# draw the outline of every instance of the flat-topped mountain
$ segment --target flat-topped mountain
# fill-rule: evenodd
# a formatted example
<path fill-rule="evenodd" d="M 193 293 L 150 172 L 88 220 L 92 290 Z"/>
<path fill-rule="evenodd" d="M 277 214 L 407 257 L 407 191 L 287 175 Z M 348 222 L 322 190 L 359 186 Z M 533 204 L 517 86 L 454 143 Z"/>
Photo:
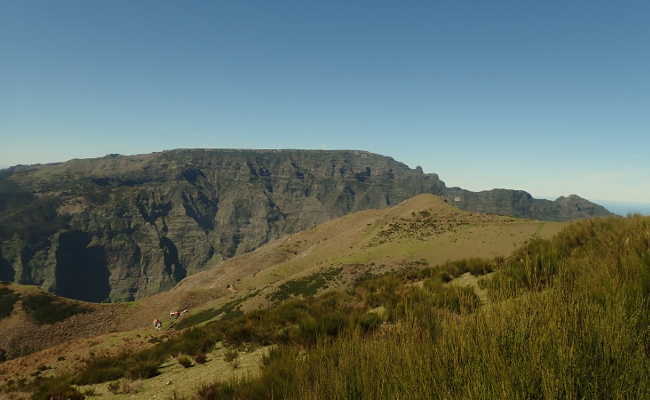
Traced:
<path fill-rule="evenodd" d="M 183 278 L 220 261 L 252 250 L 269 241 L 286 234 L 297 232 L 350 212 L 393 205 L 421 193 L 441 195 L 452 205 L 467 210 L 545 220 L 563 220 L 610 215 L 606 209 L 575 196 L 562 197 L 554 201 L 533 199 L 527 192 L 499 189 L 477 193 L 449 187 L 434 174 L 425 174 L 420 167 L 413 169 L 391 158 L 362 151 L 283 150 L 200 150 L 177 150 L 134 156 L 109 155 L 103 158 L 76 160 L 55 164 L 14 167 L 0 172 L 0 280 L 37 285 L 62 296 L 91 301 L 118 301 L 135 299 L 171 288 Z"/>

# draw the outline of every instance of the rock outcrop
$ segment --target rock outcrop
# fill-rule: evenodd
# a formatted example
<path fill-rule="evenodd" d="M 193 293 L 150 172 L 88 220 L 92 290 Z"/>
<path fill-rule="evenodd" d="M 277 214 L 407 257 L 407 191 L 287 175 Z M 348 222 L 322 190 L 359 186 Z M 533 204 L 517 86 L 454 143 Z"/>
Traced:
<path fill-rule="evenodd" d="M 455 187 L 445 189 L 445 197 L 449 203 L 466 210 L 494 214 L 507 215 L 524 218 L 553 221 L 564 221 L 583 218 L 612 215 L 608 210 L 601 206 L 593 203 L 576 195 L 571 195 L 567 197 L 560 197 L 554 201 L 533 198 L 529 193 L 519 190 L 497 189 L 487 191 L 473 192 Z"/>
<path fill-rule="evenodd" d="M 130 156 L 111 155 L 96 159 L 73 160 L 57 164 L 13 167 L 0 173 L 0 279 L 38 285 L 61 296 L 92 301 L 122 301 L 135 299 L 170 288 L 186 276 L 227 258 L 250 251 L 279 236 L 299 231 L 350 212 L 393 205 L 420 193 L 431 193 L 443 196 L 452 204 L 462 209 L 548 220 L 559 220 L 608 215 L 607 210 L 574 195 L 554 201 L 533 199 L 527 192 L 501 189 L 475 193 L 456 188 L 447 188 L 436 174 L 424 174 L 420 168 L 413 169 L 390 158 L 362 151 L 254 150 L 174 150 L 144 155 Z"/>

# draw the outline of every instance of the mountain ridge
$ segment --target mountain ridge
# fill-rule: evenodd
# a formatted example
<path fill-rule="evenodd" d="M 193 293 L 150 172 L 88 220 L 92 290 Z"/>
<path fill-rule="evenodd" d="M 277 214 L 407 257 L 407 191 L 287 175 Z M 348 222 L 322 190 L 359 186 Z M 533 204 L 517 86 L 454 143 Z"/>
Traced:
<path fill-rule="evenodd" d="M 177 149 L 160 152 L 128 156 L 114 154 L 92 159 L 76 159 L 65 162 L 31 166 L 16 166 L 0 172 L 0 280 L 39 285 L 51 292 L 67 297 L 96 302 L 131 300 L 169 289 L 185 277 L 228 258 L 251 251 L 272 240 L 355 211 L 391 206 L 422 192 L 443 196 L 449 203 L 464 210 L 556 221 L 610 215 L 606 209 L 581 198 L 567 197 L 554 201 L 534 199 L 528 192 L 503 189 L 479 192 L 447 187 L 437 174 L 423 172 L 419 166 L 414 169 L 392 158 L 360 150 L 305 150 Z"/>
<path fill-rule="evenodd" d="M 507 257 L 519 245 L 535 238 L 549 238 L 569 223 L 562 222 L 545 222 L 462 211 L 437 196 L 422 193 L 387 208 L 362 210 L 329 220 L 312 228 L 273 240 L 252 251 L 231 258 L 186 277 L 173 288 L 129 303 L 96 304 L 53 296 L 34 286 L 0 283 L 0 349 L 10 358 L 79 339 L 121 332 L 132 337 L 146 337 L 150 332 L 152 318 L 163 319 L 166 332 L 219 318 L 221 312 L 238 313 L 267 307 L 289 297 L 315 294 L 330 290 L 349 290 L 359 279 L 414 267 L 435 266 L 465 258 L 470 251 L 474 258 Z M 41 316 L 48 320 L 42 321 L 25 312 L 24 303 L 38 303 Z M 170 310 L 190 309 L 179 325 L 168 319 Z M 29 301 L 30 296 L 42 301 Z"/>

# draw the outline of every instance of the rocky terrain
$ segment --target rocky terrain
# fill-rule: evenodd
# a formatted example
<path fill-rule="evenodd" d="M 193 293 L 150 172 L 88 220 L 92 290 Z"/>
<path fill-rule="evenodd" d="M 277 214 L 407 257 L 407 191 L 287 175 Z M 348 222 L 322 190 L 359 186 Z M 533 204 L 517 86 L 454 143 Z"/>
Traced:
<path fill-rule="evenodd" d="M 351 212 L 394 205 L 417 194 L 430 193 L 442 196 L 451 204 L 465 210 L 554 221 L 610 215 L 606 209 L 575 196 L 563 197 L 553 201 L 535 199 L 526 192 L 499 189 L 476 193 L 457 188 L 449 188 L 434 174 L 425 174 L 420 167 L 413 169 L 390 158 L 362 151 L 262 150 L 175 150 L 136 156 L 111 155 L 96 159 L 72 160 L 64 163 L 14 167 L 0 172 L 0 280 L 35 285 L 62 296 L 94 302 L 132 300 L 169 289 L 185 277 L 231 257 L 245 253 L 281 236 L 300 231 Z"/>

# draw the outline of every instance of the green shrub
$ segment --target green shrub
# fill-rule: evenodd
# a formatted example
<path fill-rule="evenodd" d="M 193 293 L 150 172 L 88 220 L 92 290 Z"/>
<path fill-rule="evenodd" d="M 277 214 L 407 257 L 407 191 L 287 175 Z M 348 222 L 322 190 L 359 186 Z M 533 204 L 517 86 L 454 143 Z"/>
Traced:
<path fill-rule="evenodd" d="M 219 309 L 210 308 L 184 318 L 174 325 L 174 329 L 181 330 L 190 327 L 217 317 L 217 316 L 223 312 Z"/>
<path fill-rule="evenodd" d="M 275 343 L 297 343 L 306 344 L 313 343 L 318 337 L 322 337 L 335 335 L 349 324 L 349 316 L 360 311 L 354 311 L 351 306 L 351 298 L 347 295 L 335 292 L 331 292 L 315 298 L 297 299 L 291 299 L 271 309 L 255 311 L 239 317 L 219 322 L 218 328 L 226 342 L 234 346 L 238 346 L 247 343 L 254 343 L 262 345 L 267 345 Z"/>
<path fill-rule="evenodd" d="M 235 350 L 230 350 L 226 352 L 224 356 L 224 360 L 227 362 L 230 362 L 238 358 L 239 356 L 238 352 Z"/>
<path fill-rule="evenodd" d="M 425 283 L 426 294 L 418 292 L 421 295 L 430 298 L 420 301 L 428 301 L 432 307 L 437 308 L 445 309 L 455 313 L 471 313 L 477 310 L 480 306 L 480 300 L 472 288 L 468 287 L 444 287 L 439 285 L 433 280 L 427 280 Z"/>
<path fill-rule="evenodd" d="M 0 319 L 6 318 L 6 317 L 10 316 L 13 310 L 14 305 L 20 297 L 20 295 L 9 289 L 10 288 L 0 287 Z"/>
<path fill-rule="evenodd" d="M 193 366 L 193 364 L 190 358 L 186 356 L 182 356 L 177 358 L 178 363 L 184 367 L 185 368 L 189 368 Z"/>
<path fill-rule="evenodd" d="M 242 397 L 235 397 L 235 390 L 230 385 L 218 383 L 202 386 L 197 392 L 196 400 L 234 400 Z"/>
<path fill-rule="evenodd" d="M 32 400 L 81 400 L 86 399 L 84 395 L 71 385 L 67 379 L 57 378 L 47 378 L 45 379 L 41 379 L 34 389 L 32 396 Z"/>
<path fill-rule="evenodd" d="M 207 329 L 193 328 L 182 333 L 178 339 L 171 341 L 172 345 L 171 349 L 173 353 L 181 353 L 193 356 L 211 351 L 220 336 L 211 333 Z"/>
<path fill-rule="evenodd" d="M 206 354 L 202 353 L 195 355 L 194 358 L 195 362 L 199 364 L 204 364 L 208 361 L 207 358 Z"/>
<path fill-rule="evenodd" d="M 118 394 L 120 393 L 121 383 L 120 381 L 114 381 L 116 382 L 111 382 L 107 385 L 107 389 L 110 393 L 114 394 Z"/>
<path fill-rule="evenodd" d="M 359 324 L 363 331 L 367 333 L 375 330 L 381 325 L 383 321 L 381 317 L 375 313 L 368 313 L 363 316 L 359 322 Z"/>
<path fill-rule="evenodd" d="M 159 369 L 161 362 L 156 360 L 137 360 L 129 363 L 125 376 L 129 379 L 133 380 L 138 379 L 146 379 L 154 377 L 160 374 Z"/>
<path fill-rule="evenodd" d="M 199 356 L 211 350 L 219 337 L 217 333 L 204 329 L 195 328 L 184 332 L 182 334 L 159 343 L 152 347 L 133 354 L 124 353 L 113 356 L 96 356 L 86 360 L 85 364 L 76 374 L 74 380 L 75 384 L 84 385 L 105 382 L 125 377 L 132 379 L 145 379 L 153 377 L 159 374 L 159 366 L 170 357 L 184 354 L 197 357 L 201 360 Z"/>
<path fill-rule="evenodd" d="M 258 294 L 259 290 L 251 292 L 245 296 L 233 300 L 223 305 L 217 309 L 211 308 L 186 317 L 173 326 L 177 330 L 185 329 L 214 318 L 222 314 L 222 319 L 232 319 L 243 315 L 239 308 L 244 301 Z"/>
<path fill-rule="evenodd" d="M 57 298 L 49 294 L 41 293 L 42 294 L 28 295 L 22 297 L 23 306 L 28 315 L 38 324 L 52 324 L 66 319 L 75 314 L 92 312 L 91 308 L 78 304 Z"/>
<path fill-rule="evenodd" d="M 125 375 L 127 364 L 127 355 L 125 354 L 111 357 L 105 356 L 100 356 L 92 357 L 85 361 L 85 365 L 75 377 L 74 379 L 74 383 L 80 385 L 86 385 L 93 384 L 115 380 L 124 377 Z"/>
<path fill-rule="evenodd" d="M 128 394 L 137 393 L 141 387 L 123 379 L 117 380 L 119 381 L 112 382 L 107 385 L 107 389 L 110 393 L 115 394 Z"/>
<path fill-rule="evenodd" d="M 399 301 L 400 297 L 397 289 L 402 286 L 404 282 L 401 276 L 395 273 L 391 273 L 380 276 L 359 282 L 355 288 L 355 294 L 363 300 L 369 307 L 388 306 L 394 305 Z"/>
<path fill-rule="evenodd" d="M 310 297 L 315 295 L 320 289 L 327 288 L 329 282 L 334 281 L 340 274 L 343 268 L 330 268 L 330 269 L 310 275 L 304 278 L 289 281 L 281 285 L 276 292 L 272 293 L 269 297 L 270 300 L 277 301 L 281 301 L 296 296 Z"/>

